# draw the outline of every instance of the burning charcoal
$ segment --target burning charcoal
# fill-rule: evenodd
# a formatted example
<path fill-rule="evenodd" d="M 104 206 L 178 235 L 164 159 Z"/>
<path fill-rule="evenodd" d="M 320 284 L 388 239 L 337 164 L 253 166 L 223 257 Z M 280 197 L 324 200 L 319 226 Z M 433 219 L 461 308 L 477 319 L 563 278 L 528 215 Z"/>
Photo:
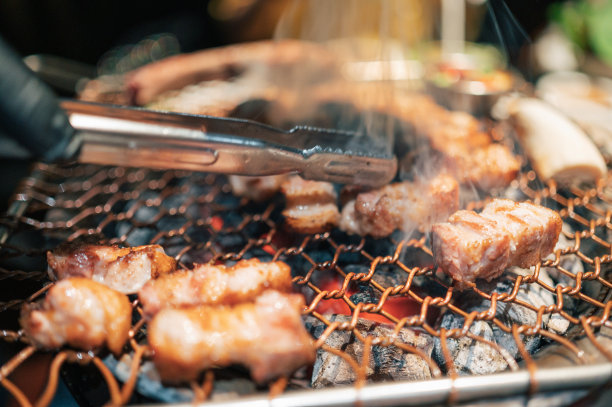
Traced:
<path fill-rule="evenodd" d="M 468 338 L 455 339 L 450 337 L 447 341 L 457 372 L 464 374 L 485 374 L 504 370 L 507 364 L 501 355 L 496 350 L 485 344 Z M 517 345 L 512 335 L 505 332 L 493 323 L 477 320 L 469 330 L 475 334 L 492 341 L 508 351 L 510 355 L 516 359 L 520 357 Z M 530 309 L 514 303 L 498 302 L 496 317 L 506 326 L 510 327 L 514 324 L 534 326 L 537 321 L 537 313 Z M 517 295 L 518 299 L 536 306 L 553 304 L 552 296 L 542 296 L 544 289 L 536 284 L 522 285 Z M 467 312 L 481 312 L 489 309 L 491 303 L 474 294 L 466 294 L 457 305 Z M 441 318 L 440 328 L 450 329 L 461 328 L 464 323 L 464 318 L 448 310 Z M 532 354 L 540 347 L 540 337 L 536 335 L 525 335 L 521 338 L 528 353 Z M 484 290 L 488 292 L 510 293 L 515 285 L 512 281 L 504 279 L 495 283 L 493 290 Z M 439 338 L 434 339 L 434 360 L 444 368 L 445 360 L 443 355 Z M 556 329 L 564 329 L 561 323 L 555 322 Z"/>
<path fill-rule="evenodd" d="M 429 366 L 420 356 L 406 352 L 395 346 L 373 346 L 366 375 L 368 381 L 403 380 L 423 380 L 431 378 L 431 372 Z M 313 388 L 352 384 L 356 379 L 356 374 L 351 367 L 343 358 L 319 349 L 313 370 L 312 383 Z M 352 332 L 342 331 L 336 331 L 330 335 L 326 342 L 327 346 L 344 351 L 349 356 L 360 364 L 364 349 L 364 344 L 355 337 Z M 425 333 L 415 331 L 409 328 L 405 328 L 400 331 L 398 341 L 414 346 L 430 357 L 433 344 L 431 337 Z M 383 325 L 359 318 L 357 324 L 356 329 L 364 335 L 375 337 L 389 337 L 393 332 L 393 327 L 389 325 Z M 305 325 L 315 337 L 320 336 L 326 327 L 321 321 L 308 317 Z M 334 315 L 329 320 L 342 323 L 350 321 L 352 316 Z"/>
<path fill-rule="evenodd" d="M 404 284 L 407 274 L 397 268 L 391 267 L 384 265 L 379 265 L 371 279 L 385 288 Z M 369 274 L 369 265 L 351 264 L 342 269 L 347 273 L 351 272 L 357 274 L 361 273 L 365 274 Z"/>
<path fill-rule="evenodd" d="M 574 275 L 586 272 L 585 267 L 581 259 L 575 254 L 568 254 L 560 257 L 560 266 Z M 545 269 L 549 274 L 553 282 L 552 286 L 555 287 L 559 285 L 566 287 L 574 287 L 576 283 L 575 279 L 561 272 L 557 268 L 549 267 Z M 588 305 L 584 302 L 578 301 L 573 297 L 569 295 L 564 295 L 564 310 L 571 315 L 576 316 L 583 312 Z M 582 280 L 582 293 L 596 299 L 601 289 L 601 285 L 594 281 Z M 562 233 L 555 249 L 556 250 L 575 246 L 575 241 L 567 239 Z M 584 251 L 584 245 L 581 244 L 580 251 L 590 256 L 590 253 Z M 546 259 L 554 259 L 555 255 L 551 254 Z"/>
<path fill-rule="evenodd" d="M 556 303 L 555 295 L 537 283 L 533 283 L 528 286 L 520 289 L 517 298 L 526 302 L 538 308 L 543 306 L 547 307 Z M 558 334 L 564 334 L 569 327 L 569 320 L 557 313 L 552 314 L 548 313 L 543 315 L 544 327 Z M 552 268 L 542 268 L 539 273 L 538 280 L 549 286 L 556 286 L 547 271 Z M 528 275 L 532 274 L 532 271 L 513 268 L 514 274 Z"/>
<path fill-rule="evenodd" d="M 494 349 L 483 343 L 467 337 L 463 337 L 459 339 L 447 338 L 447 344 L 456 368 L 460 374 L 487 374 L 505 370 L 507 366 L 507 363 L 501 354 Z M 470 332 L 485 339 L 495 342 L 493 330 L 487 321 L 475 321 L 470 328 Z M 440 327 L 447 329 L 460 329 L 463 325 L 463 319 L 449 312 L 443 316 Z M 444 369 L 447 369 L 441 347 L 440 338 L 434 339 L 434 347 L 433 356 L 435 361 Z"/>
<path fill-rule="evenodd" d="M 569 271 L 575 275 L 579 272 L 584 272 L 584 266 L 579 257 L 573 254 L 561 256 L 560 266 Z M 547 270 L 551 278 L 556 284 L 571 285 L 575 285 L 575 280 L 553 267 L 549 267 Z M 575 240 L 570 240 L 563 234 L 561 234 L 558 242 L 554 250 L 562 250 L 573 247 L 575 244 Z M 555 254 L 553 253 L 546 257 L 546 259 L 555 260 Z"/>

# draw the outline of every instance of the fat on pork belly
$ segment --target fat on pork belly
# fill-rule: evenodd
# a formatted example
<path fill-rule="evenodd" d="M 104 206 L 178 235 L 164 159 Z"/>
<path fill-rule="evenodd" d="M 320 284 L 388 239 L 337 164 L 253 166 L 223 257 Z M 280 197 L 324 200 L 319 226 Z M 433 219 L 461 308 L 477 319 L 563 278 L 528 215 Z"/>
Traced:
<path fill-rule="evenodd" d="M 82 350 L 91 350 L 105 345 L 115 354 L 119 354 L 128 338 L 131 321 L 132 310 L 130 302 L 127 296 L 93 280 L 79 277 L 70 277 L 56 283 L 49 290 L 45 298 L 41 303 L 25 306 L 22 311 L 20 322 L 27 337 L 38 346 L 49 349 L 54 349 L 66 344 Z"/>
<path fill-rule="evenodd" d="M 152 316 L 163 308 L 181 308 L 199 305 L 228 305 L 242 302 L 251 301 L 268 288 L 283 291 L 290 291 L 292 287 L 292 281 L 290 267 L 285 263 L 280 261 L 270 262 L 261 262 L 257 258 L 247 260 L 241 260 L 232 266 L 218 265 L 198 265 L 192 270 L 185 270 L 166 275 L 146 283 L 139 292 L 139 300 L 146 316 Z"/>
<path fill-rule="evenodd" d="M 296 294 L 287 294 L 272 290 L 263 292 L 254 302 L 240 304 L 230 307 L 201 306 L 184 309 L 165 309 L 158 313 L 149 324 L 148 331 L 149 342 L 154 352 L 154 362 L 163 381 L 177 382 L 195 379 L 201 371 L 214 366 L 225 366 L 233 364 L 241 364 L 249 368 L 253 379 L 259 383 L 264 383 L 277 377 L 290 374 L 298 368 L 314 361 L 316 352 L 313 341 L 302 324 L 301 313 L 305 305 L 303 296 Z"/>
<path fill-rule="evenodd" d="M 173 258 L 166 255 L 162 247 L 158 245 L 148 245 L 123 248 L 115 245 L 75 244 L 65 244 L 47 253 L 50 278 L 60 280 L 73 276 L 85 277 L 104 284 L 111 288 L 126 294 L 136 293 L 147 281 L 173 271 L 176 267 L 176 262 Z"/>
<path fill-rule="evenodd" d="M 511 266 L 528 267 L 535 265 L 544 257 L 552 252 L 561 232 L 562 220 L 556 212 L 547 208 L 527 202 L 518 203 L 507 199 L 496 199 L 486 205 L 480 214 L 471 211 L 461 210 L 450 216 L 447 222 L 434 224 L 431 233 L 432 247 L 435 263 L 456 282 L 458 288 L 462 289 L 480 277 L 489 281 L 502 274 L 505 269 Z"/>
<path fill-rule="evenodd" d="M 349 233 L 361 235 L 370 235 L 374 237 L 384 237 L 390 235 L 394 230 L 399 229 L 410 231 L 420 227 L 427 229 L 434 223 L 445 219 L 459 207 L 459 185 L 452 176 L 440 174 L 430 180 L 418 180 L 414 182 L 404 182 L 391 184 L 378 189 L 358 194 L 356 198 L 350 201 L 343 207 L 340 228 Z"/>
<path fill-rule="evenodd" d="M 340 214 L 337 205 L 337 195 L 333 185 L 328 182 L 305 180 L 299 176 L 293 176 L 281 185 L 281 192 L 285 195 L 286 201 L 286 208 L 282 213 L 289 228 L 297 232 L 306 234 L 315 233 L 320 233 L 338 225 L 340 218 Z"/>

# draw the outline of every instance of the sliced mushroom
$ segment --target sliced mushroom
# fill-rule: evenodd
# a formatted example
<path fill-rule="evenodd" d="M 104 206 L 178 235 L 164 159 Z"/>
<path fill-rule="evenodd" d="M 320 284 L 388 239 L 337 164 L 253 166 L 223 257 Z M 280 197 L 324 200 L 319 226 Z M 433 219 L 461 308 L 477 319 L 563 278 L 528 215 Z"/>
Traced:
<path fill-rule="evenodd" d="M 514 99 L 507 104 L 508 114 L 516 125 L 521 143 L 529 157 L 532 165 L 540 178 L 545 181 L 553 179 L 560 184 L 565 185 L 586 182 L 592 183 L 603 177 L 607 171 L 605 162 L 600 152 L 583 130 L 562 113 L 542 100 L 531 98 L 522 97 Z"/>

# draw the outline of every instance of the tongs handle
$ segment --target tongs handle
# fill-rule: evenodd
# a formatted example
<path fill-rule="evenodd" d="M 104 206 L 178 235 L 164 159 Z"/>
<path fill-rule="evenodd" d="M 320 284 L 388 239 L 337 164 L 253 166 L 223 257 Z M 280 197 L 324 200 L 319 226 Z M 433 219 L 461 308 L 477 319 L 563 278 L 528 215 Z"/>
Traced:
<path fill-rule="evenodd" d="M 20 144 L 25 147 L 36 157 L 48 161 L 54 161 L 64 157 L 65 150 L 72 138 L 74 132 L 63 109 L 60 108 L 59 102 L 54 93 L 28 69 L 15 52 L 0 37 L 0 123 L 1 127 L 0 132 L 13 138 Z"/>

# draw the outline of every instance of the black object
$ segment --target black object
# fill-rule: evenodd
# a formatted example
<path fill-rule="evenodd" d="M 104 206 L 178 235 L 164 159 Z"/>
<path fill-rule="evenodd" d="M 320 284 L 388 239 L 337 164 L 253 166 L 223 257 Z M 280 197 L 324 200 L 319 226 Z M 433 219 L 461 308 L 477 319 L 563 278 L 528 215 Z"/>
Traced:
<path fill-rule="evenodd" d="M 48 161 L 53 161 L 63 158 L 63 154 L 74 133 L 65 113 L 61 108 L 55 94 L 26 67 L 19 57 L 4 40 L 0 38 L 0 128 L 1 132 L 13 138 L 30 151 L 38 158 Z"/>

